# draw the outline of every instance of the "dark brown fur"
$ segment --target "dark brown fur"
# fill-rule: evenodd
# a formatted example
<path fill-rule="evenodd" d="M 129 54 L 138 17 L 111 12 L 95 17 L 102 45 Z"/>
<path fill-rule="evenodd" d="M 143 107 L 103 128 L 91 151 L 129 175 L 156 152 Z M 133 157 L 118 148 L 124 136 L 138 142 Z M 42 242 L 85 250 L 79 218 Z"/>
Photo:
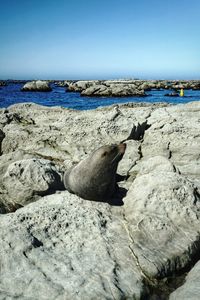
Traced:
<path fill-rule="evenodd" d="M 126 148 L 126 144 L 122 144 L 115 145 L 107 145 L 101 147 L 95 151 L 88 157 L 80 162 L 74 167 L 68 171 L 64 175 L 64 183 L 65 187 L 68 191 L 73 193 L 85 199 L 95 200 L 100 201 L 105 201 L 111 198 L 115 191 L 116 187 L 116 173 L 117 167 L 119 162 L 122 158 Z"/>

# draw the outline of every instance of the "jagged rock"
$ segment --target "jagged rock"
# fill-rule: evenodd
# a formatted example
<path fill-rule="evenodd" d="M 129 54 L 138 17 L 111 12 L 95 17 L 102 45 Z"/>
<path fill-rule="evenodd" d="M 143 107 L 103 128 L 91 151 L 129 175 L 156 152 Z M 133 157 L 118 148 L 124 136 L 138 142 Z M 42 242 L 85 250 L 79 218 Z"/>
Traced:
<path fill-rule="evenodd" d="M 133 167 L 140 158 L 139 149 L 138 150 L 140 143 L 136 142 L 138 141 L 131 140 L 127 141 L 126 142 L 127 147 L 125 153 L 123 157 L 123 162 L 122 160 L 118 167 L 118 173 L 125 176 L 127 175 L 129 170 Z"/>
<path fill-rule="evenodd" d="M 179 173 L 179 171 L 170 161 L 170 160 L 163 156 L 155 156 L 145 160 L 143 159 L 141 162 L 138 172 L 141 176 L 142 175 L 148 174 L 155 171 L 158 172 L 162 171 L 169 172 L 175 172 Z"/>
<path fill-rule="evenodd" d="M 7 83 L 4 81 L 0 81 L 0 87 L 7 86 Z"/>
<path fill-rule="evenodd" d="M 129 247 L 130 241 L 123 222 L 113 214 L 108 204 L 87 201 L 70 194 L 66 191 L 59 194 L 52 195 L 39 200 L 36 205 L 33 203 L 19 210 L 14 214 L 7 215 L 0 218 L 0 239 L 1 249 L 0 253 L 1 267 L 0 271 L 1 297 L 7 297 L 25 299 L 103 299 L 141 299 L 145 292 L 145 288 L 142 281 L 142 277 Z"/>
<path fill-rule="evenodd" d="M 30 200 L 33 201 L 37 199 L 41 196 L 54 192 L 60 188 L 63 187 L 61 181 L 61 175 L 56 168 L 52 163 L 43 159 L 26 159 L 14 162 L 9 165 L 6 172 L 3 177 L 3 184 L 7 191 L 8 191 L 9 197 L 19 204 L 23 205 L 29 202 Z"/>
<path fill-rule="evenodd" d="M 96 85 L 94 84 L 98 83 L 98 81 L 94 81 L 90 80 L 92 81 L 78 81 L 71 83 L 68 84 L 67 89 L 66 91 L 75 92 L 81 92 L 86 89 L 90 87 L 91 86 Z"/>
<path fill-rule="evenodd" d="M 67 87 L 73 82 L 70 80 L 66 80 L 62 81 L 56 81 L 55 84 L 56 86 L 63 87 Z"/>
<path fill-rule="evenodd" d="M 104 96 L 110 96 L 111 94 L 111 89 L 110 89 L 106 86 L 102 84 L 98 84 L 98 85 L 91 86 L 83 90 L 82 89 L 81 95 L 84 96 L 99 96 L 97 95 Z"/>
<path fill-rule="evenodd" d="M 200 142 L 200 135 L 198 134 L 200 111 L 200 102 L 194 102 L 183 105 L 172 106 L 165 109 L 159 108 L 153 112 L 147 122 L 152 126 L 145 132 L 144 141 L 142 144 L 142 155 L 146 158 L 160 155 L 170 159 L 173 164 L 179 169 L 182 174 L 186 175 L 189 179 L 194 180 L 200 186 L 200 172 L 199 174 L 200 166 L 199 148 Z"/>
<path fill-rule="evenodd" d="M 138 174 L 135 180 L 132 184 L 124 200 L 125 206 L 125 214 L 133 243 L 131 247 L 137 258 L 142 271 L 150 278 L 155 278 L 164 277 L 181 270 L 188 266 L 198 251 L 200 235 L 199 229 L 200 207 L 200 198 L 195 186 L 183 176 L 175 172 L 170 163 L 167 163 L 165 158 L 157 160 L 155 156 L 152 162 L 147 160 L 143 168 L 142 172 Z"/>
<path fill-rule="evenodd" d="M 17 297 L 24 300 L 28 298 L 55 299 L 99 299 L 132 299 L 148 299 L 152 284 L 155 291 L 160 277 L 166 283 L 169 276 L 174 277 L 192 266 L 197 258 L 200 248 L 199 218 L 200 208 L 200 159 L 199 155 L 200 135 L 200 101 L 183 105 L 152 104 L 138 103 L 124 104 L 88 111 L 75 111 L 58 107 L 50 108 L 28 103 L 11 106 L 5 110 L 0 110 L 0 128 L 3 134 L 1 145 L 0 170 L 0 213 L 16 210 L 15 202 L 9 195 L 12 184 L 11 178 L 5 189 L 3 178 L 8 169 L 20 160 L 45 159 L 52 162 L 59 174 L 70 166 L 84 158 L 100 146 L 125 141 L 127 145 L 127 151 L 119 165 L 118 173 L 125 176 L 119 184 L 126 190 L 122 199 L 124 206 L 110 206 L 105 203 L 99 203 L 82 200 L 66 191 L 43 197 L 39 200 L 10 214 L 0 216 L 0 237 L 1 251 L 0 286 L 3 298 L 11 298 Z M 32 184 L 38 178 L 37 171 L 32 178 Z M 17 187 L 22 188 L 19 174 Z M 34 193 L 28 201 L 36 201 Z M 139 89 L 140 84 L 135 82 L 131 84 Z M 101 84 L 107 88 L 113 83 Z M 24 181 L 27 185 L 27 175 Z M 36 170 L 40 170 L 37 163 Z M 26 195 L 26 184 L 24 190 Z"/>
<path fill-rule="evenodd" d="M 200 90 L 200 82 L 195 82 L 197 83 L 192 83 L 191 88 L 194 90 Z"/>
<path fill-rule="evenodd" d="M 140 90 L 138 89 L 133 85 L 113 84 L 108 86 L 106 85 L 101 85 L 97 84 L 95 85 L 90 87 L 83 90 L 81 93 L 82 96 L 95 96 L 93 97 L 100 96 L 115 97 L 142 96 L 140 97 L 145 96 L 144 90 Z"/>
<path fill-rule="evenodd" d="M 188 274 L 186 277 L 186 279 L 185 283 L 171 294 L 169 299 L 172 300 L 197 300 L 199 299 L 200 291 L 200 260 L 192 269 Z"/>
<path fill-rule="evenodd" d="M 10 112 L 18 114 L 22 119 L 27 120 L 26 124 L 19 122 L 13 119 L 9 124 L 4 127 L 5 138 L 3 139 L 2 146 L 3 154 L 13 152 L 18 148 L 34 155 L 40 155 L 45 158 L 51 157 L 57 164 L 69 159 L 76 162 L 82 159 L 86 155 L 103 145 L 111 143 L 118 143 L 129 136 L 134 123 L 141 123 L 145 121 L 145 117 L 149 114 L 152 108 L 148 106 L 143 108 L 142 112 L 136 111 L 137 118 L 132 115 L 132 109 L 124 107 L 119 109 L 115 106 L 107 109 L 99 109 L 95 111 L 88 111 L 80 112 L 63 109 L 56 109 L 42 107 L 38 105 L 28 105 L 17 105 L 10 108 Z M 35 125 L 31 124 L 30 120 L 34 121 Z"/>
<path fill-rule="evenodd" d="M 1 145 L 3 140 L 5 136 L 4 132 L 0 129 L 0 156 L 1 154 Z"/>
<path fill-rule="evenodd" d="M 185 89 L 191 89 L 196 90 L 200 89 L 200 80 L 182 81 L 177 81 L 155 80 L 146 80 L 148 81 L 140 80 L 128 80 L 122 79 L 120 80 L 101 80 L 103 81 L 94 80 L 70 82 L 66 85 L 67 87 L 67 91 L 77 92 L 81 92 L 81 95 L 86 96 L 95 96 L 116 97 L 139 96 L 145 96 L 145 91 L 149 91 L 153 89 L 173 89 L 178 90 L 182 88 Z M 171 96 L 170 92 L 168 95 L 166 96 Z"/>
<path fill-rule="evenodd" d="M 43 92 L 47 92 L 52 90 L 48 82 L 46 81 L 36 80 L 38 81 L 34 81 L 28 82 L 22 87 L 21 91 L 32 91 L 37 92 L 35 91 Z"/>

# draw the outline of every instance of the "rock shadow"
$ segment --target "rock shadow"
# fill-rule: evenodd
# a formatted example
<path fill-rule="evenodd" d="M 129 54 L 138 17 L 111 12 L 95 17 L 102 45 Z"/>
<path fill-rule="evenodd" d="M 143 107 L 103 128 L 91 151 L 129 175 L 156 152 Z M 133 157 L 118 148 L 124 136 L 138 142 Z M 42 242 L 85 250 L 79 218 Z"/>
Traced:
<path fill-rule="evenodd" d="M 133 125 L 133 127 L 130 134 L 125 140 L 121 141 L 121 143 L 122 143 L 129 140 L 134 140 L 139 141 L 143 139 L 146 129 L 147 130 L 152 126 L 148 124 L 147 125 L 147 120 L 141 124 L 139 122 L 137 125 Z"/>
<path fill-rule="evenodd" d="M 123 199 L 126 195 L 128 190 L 124 188 L 120 187 L 119 186 L 116 192 L 112 198 L 107 201 L 110 205 L 115 206 L 123 206 L 124 204 Z"/>

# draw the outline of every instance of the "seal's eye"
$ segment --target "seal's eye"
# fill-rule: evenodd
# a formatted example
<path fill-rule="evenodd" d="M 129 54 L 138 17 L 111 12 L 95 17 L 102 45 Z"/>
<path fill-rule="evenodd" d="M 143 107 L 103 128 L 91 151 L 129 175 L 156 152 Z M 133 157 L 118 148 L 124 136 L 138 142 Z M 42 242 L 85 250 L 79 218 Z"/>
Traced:
<path fill-rule="evenodd" d="M 104 157 L 109 153 L 105 151 L 102 155 L 102 157 Z"/>
<path fill-rule="evenodd" d="M 111 150 L 111 153 L 114 153 L 116 151 L 116 147 L 114 145 Z"/>

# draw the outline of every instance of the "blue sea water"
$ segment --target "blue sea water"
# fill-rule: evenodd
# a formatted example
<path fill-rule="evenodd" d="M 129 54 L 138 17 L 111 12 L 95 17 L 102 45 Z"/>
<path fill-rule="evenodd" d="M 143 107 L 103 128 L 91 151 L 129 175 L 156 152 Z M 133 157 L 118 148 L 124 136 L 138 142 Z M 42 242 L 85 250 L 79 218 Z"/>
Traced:
<path fill-rule="evenodd" d="M 167 93 L 170 93 L 170 90 L 153 90 L 146 93 L 148 97 L 127 97 L 123 98 L 119 97 L 110 98 L 106 97 L 84 97 L 80 96 L 80 93 L 66 92 L 64 87 L 60 87 L 52 85 L 53 90 L 50 92 L 21 92 L 20 89 L 23 85 L 18 83 L 13 84 L 9 83 L 6 87 L 0 87 L 0 108 L 7 107 L 13 104 L 25 102 L 33 102 L 41 105 L 50 106 L 59 106 L 81 110 L 88 109 L 92 109 L 96 108 L 100 106 L 105 106 L 117 103 L 137 102 L 147 102 L 151 103 L 162 102 L 172 103 L 176 104 L 181 103 L 186 103 L 192 101 L 200 101 L 200 91 L 186 90 L 185 93 L 185 97 L 169 97 L 163 96 Z"/>

